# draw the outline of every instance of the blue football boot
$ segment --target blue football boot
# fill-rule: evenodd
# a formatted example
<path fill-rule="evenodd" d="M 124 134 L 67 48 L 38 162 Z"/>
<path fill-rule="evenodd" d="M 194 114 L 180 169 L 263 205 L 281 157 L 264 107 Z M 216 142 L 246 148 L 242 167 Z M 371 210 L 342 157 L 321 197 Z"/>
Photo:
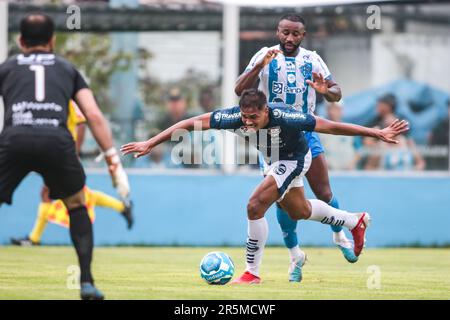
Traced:
<path fill-rule="evenodd" d="M 344 234 L 342 230 L 340 233 L 333 233 L 333 240 L 334 242 L 338 247 L 341 251 L 345 259 L 350 263 L 354 263 L 358 261 L 358 257 L 355 255 L 354 250 L 354 246 L 352 241 L 346 238 L 345 233 Z"/>
<path fill-rule="evenodd" d="M 289 281 L 292 282 L 301 282 L 302 280 L 302 268 L 304 265 L 306 261 L 306 255 L 304 252 L 301 258 L 293 260 L 290 265 L 289 268 L 288 272 L 289 276 Z"/>

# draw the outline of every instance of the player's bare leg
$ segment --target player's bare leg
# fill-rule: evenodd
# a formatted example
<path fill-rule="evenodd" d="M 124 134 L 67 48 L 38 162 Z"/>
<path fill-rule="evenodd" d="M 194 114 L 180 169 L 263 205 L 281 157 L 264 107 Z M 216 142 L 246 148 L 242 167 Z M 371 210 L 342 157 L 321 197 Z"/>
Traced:
<path fill-rule="evenodd" d="M 93 233 L 92 224 L 88 215 L 87 209 L 85 205 L 85 199 L 83 190 L 80 191 L 69 197 L 62 199 L 69 213 L 70 221 L 70 235 L 78 257 L 81 273 L 80 277 L 81 293 L 81 298 L 84 300 L 100 300 L 104 299 L 104 295 L 94 286 L 94 282 L 91 271 L 91 266 L 93 250 Z"/>
<path fill-rule="evenodd" d="M 329 181 L 328 168 L 324 154 L 322 153 L 313 159 L 310 167 L 306 175 L 306 177 L 311 188 L 317 199 L 321 200 L 334 208 L 339 209 L 339 204 L 336 197 L 333 195 Z M 347 238 L 341 226 L 336 226 L 330 225 L 333 232 L 333 241 L 339 248 L 348 262 L 353 263 L 357 262 L 358 258 L 354 253 L 352 242 Z"/>
<path fill-rule="evenodd" d="M 242 275 L 231 283 L 238 284 L 257 284 L 261 282 L 259 275 L 259 268 L 261 264 L 263 252 L 268 235 L 268 226 L 265 214 L 268 209 L 279 197 L 279 195 L 276 182 L 272 176 L 267 176 L 260 184 L 253 193 L 249 200 L 247 207 L 248 225 L 248 234 L 246 252 L 246 270 L 243 275 Z"/>

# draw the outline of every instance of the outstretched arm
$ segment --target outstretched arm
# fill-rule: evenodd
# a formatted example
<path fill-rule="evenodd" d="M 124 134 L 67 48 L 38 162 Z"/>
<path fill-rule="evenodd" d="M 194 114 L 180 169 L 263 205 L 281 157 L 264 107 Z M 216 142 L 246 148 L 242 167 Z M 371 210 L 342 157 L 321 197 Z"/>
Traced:
<path fill-rule="evenodd" d="M 236 95 L 240 96 L 244 90 L 252 88 L 256 83 L 259 78 L 260 71 L 276 57 L 278 53 L 281 53 L 281 51 L 276 49 L 272 49 L 268 51 L 260 62 L 256 63 L 252 69 L 240 75 L 236 82 L 235 87 L 235 91 Z"/>
<path fill-rule="evenodd" d="M 315 116 L 316 120 L 316 125 L 314 131 L 322 133 L 332 134 L 337 135 L 360 136 L 364 136 L 373 137 L 379 139 L 388 143 L 398 143 L 398 141 L 393 139 L 398 135 L 405 132 L 409 130 L 409 125 L 407 121 L 397 119 L 387 127 L 383 129 L 371 128 L 366 127 L 358 125 L 346 123 L 342 123 L 331 121 Z"/>
<path fill-rule="evenodd" d="M 146 141 L 138 142 L 131 142 L 126 144 L 121 147 L 121 152 L 125 155 L 131 153 L 135 153 L 134 157 L 137 158 L 149 153 L 153 148 L 162 143 L 169 140 L 172 136 L 173 133 L 177 130 L 185 130 L 192 131 L 196 129 L 206 130 L 210 128 L 210 121 L 211 113 L 206 113 L 201 115 L 190 118 L 179 122 L 168 128 L 157 135 L 153 137 Z"/>

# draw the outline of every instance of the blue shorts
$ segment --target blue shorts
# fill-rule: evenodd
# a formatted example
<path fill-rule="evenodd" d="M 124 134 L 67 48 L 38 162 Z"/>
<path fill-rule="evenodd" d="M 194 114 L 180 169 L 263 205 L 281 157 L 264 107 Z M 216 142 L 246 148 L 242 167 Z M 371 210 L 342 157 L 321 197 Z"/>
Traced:
<path fill-rule="evenodd" d="M 311 149 L 312 157 L 313 159 L 320 155 L 320 154 L 325 152 L 319 138 L 318 134 L 315 132 L 304 132 L 305 137 L 308 142 L 309 148 Z"/>

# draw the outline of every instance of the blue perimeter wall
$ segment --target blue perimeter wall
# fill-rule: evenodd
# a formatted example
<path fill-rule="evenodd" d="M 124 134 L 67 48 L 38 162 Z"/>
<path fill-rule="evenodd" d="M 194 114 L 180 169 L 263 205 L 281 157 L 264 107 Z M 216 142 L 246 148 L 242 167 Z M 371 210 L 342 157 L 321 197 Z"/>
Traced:
<path fill-rule="evenodd" d="M 234 245 L 241 246 L 245 244 L 247 227 L 246 210 L 246 202 L 261 178 L 257 175 L 206 175 L 192 174 L 174 175 L 129 173 L 136 224 L 132 231 L 127 230 L 123 218 L 111 210 L 97 207 L 97 219 L 94 226 L 96 245 L 140 244 L 145 245 L 192 245 L 196 246 L 217 245 Z M 450 177 L 408 177 L 342 176 L 331 176 L 332 186 L 342 208 L 351 211 L 367 211 L 371 213 L 373 222 L 367 234 L 367 247 L 410 245 L 450 245 Z M 11 236 L 24 236 L 30 231 L 33 225 L 39 200 L 39 195 L 42 179 L 33 173 L 25 179 L 16 191 L 13 200 L 13 206 L 3 205 L 0 209 L 0 244 L 7 244 Z M 300 241 L 304 245 L 332 246 L 332 236 L 329 226 L 310 221 L 300 221 L 298 227 Z M 41 241 L 45 244 L 70 244 L 70 239 L 68 230 L 50 223 Z M 88 174 L 88 186 L 116 196 L 108 174 Z M 283 245 L 281 232 L 278 226 L 274 206 L 266 214 L 269 224 L 269 245 Z M 307 196 L 312 197 L 311 190 L 307 187 Z"/>

